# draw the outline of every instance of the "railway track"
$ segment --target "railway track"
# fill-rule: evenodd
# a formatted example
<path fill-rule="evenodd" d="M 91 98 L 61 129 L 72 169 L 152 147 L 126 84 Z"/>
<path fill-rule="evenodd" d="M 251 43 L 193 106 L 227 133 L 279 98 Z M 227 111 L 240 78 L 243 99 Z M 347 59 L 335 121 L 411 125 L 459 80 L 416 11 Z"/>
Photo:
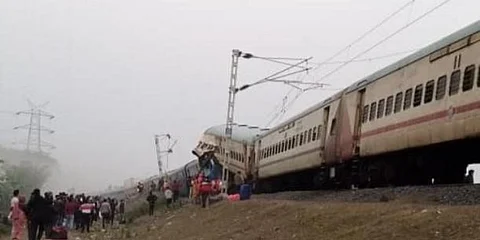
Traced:
<path fill-rule="evenodd" d="M 437 185 L 415 186 L 376 188 L 348 190 L 340 190 L 334 191 L 330 190 L 308 191 L 299 191 L 281 192 L 270 194 L 263 194 L 255 195 L 254 198 L 259 199 L 284 200 L 305 201 L 319 201 L 330 202 L 334 201 L 353 202 L 371 202 L 392 201 L 394 200 L 415 203 L 424 203 L 450 205 L 480 205 L 480 184 L 452 184 L 450 185 Z"/>

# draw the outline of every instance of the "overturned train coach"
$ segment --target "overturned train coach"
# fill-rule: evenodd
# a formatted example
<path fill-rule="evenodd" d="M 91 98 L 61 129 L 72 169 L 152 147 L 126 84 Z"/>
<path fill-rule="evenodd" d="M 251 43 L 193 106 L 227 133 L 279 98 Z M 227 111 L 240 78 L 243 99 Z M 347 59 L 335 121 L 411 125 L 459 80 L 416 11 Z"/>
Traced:
<path fill-rule="evenodd" d="M 393 185 L 415 185 L 435 183 L 462 183 L 467 164 L 480 162 L 476 149 L 480 143 L 480 21 L 478 21 L 394 63 L 353 84 L 327 99 L 297 115 L 282 124 L 267 131 L 241 132 L 241 126 L 233 129 L 235 149 L 246 158 L 234 162 L 234 171 L 255 174 L 257 192 L 266 192 L 295 189 L 338 187 L 349 187 L 353 184 L 361 187 Z M 224 126 L 216 126 L 223 131 L 207 130 L 203 136 L 214 141 L 214 146 L 224 146 Z M 225 150 L 221 147 L 215 150 L 219 153 Z"/>
<path fill-rule="evenodd" d="M 252 126 L 233 124 L 233 134 L 230 140 L 227 139 L 225 135 L 225 125 L 220 125 L 212 127 L 206 130 L 201 137 L 198 144 L 191 153 L 198 157 L 200 163 L 205 161 L 208 159 L 213 159 L 220 167 L 218 177 L 221 178 L 221 173 L 227 169 L 222 167 L 225 163 L 224 155 L 229 155 L 228 167 L 227 167 L 230 172 L 229 182 L 224 184 L 233 185 L 233 176 L 240 175 L 244 178 L 253 175 L 256 169 L 255 141 L 262 133 L 268 130 Z M 228 153 L 225 153 L 226 149 L 230 149 Z"/>

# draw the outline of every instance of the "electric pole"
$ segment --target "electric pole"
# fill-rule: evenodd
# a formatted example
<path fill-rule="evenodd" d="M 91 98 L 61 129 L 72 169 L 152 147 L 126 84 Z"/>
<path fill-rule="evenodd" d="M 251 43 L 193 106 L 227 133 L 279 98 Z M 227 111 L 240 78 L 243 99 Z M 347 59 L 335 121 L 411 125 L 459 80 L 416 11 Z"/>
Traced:
<path fill-rule="evenodd" d="M 157 157 L 157 161 L 159 173 L 159 177 L 165 176 L 165 178 L 168 178 L 168 169 L 169 155 L 174 152 L 173 151 L 173 147 L 177 144 L 177 140 L 172 139 L 171 135 L 169 134 L 162 134 L 158 135 L 154 135 L 155 148 Z M 163 158 L 165 158 L 165 169 L 163 166 Z"/>
<path fill-rule="evenodd" d="M 41 105 L 37 105 L 28 100 L 30 107 L 30 110 L 16 112 L 16 115 L 24 115 L 29 117 L 29 123 L 24 125 L 14 127 L 13 130 L 23 129 L 27 130 L 27 142 L 25 143 L 27 151 L 32 151 L 32 148 L 35 148 L 34 152 L 43 153 L 43 148 L 47 147 L 54 150 L 55 146 L 47 142 L 42 139 L 42 133 L 54 134 L 54 131 L 42 125 L 42 118 L 46 118 L 50 120 L 55 116 L 41 109 L 48 105 L 48 102 Z"/>
<path fill-rule="evenodd" d="M 231 153 L 230 153 L 232 146 L 231 146 L 234 121 L 235 98 L 237 93 L 253 86 L 265 83 L 282 83 L 301 90 L 306 91 L 324 86 L 326 84 L 307 82 L 302 81 L 285 79 L 286 78 L 301 73 L 308 72 L 310 67 L 301 65 L 307 64 L 312 57 L 306 58 L 290 58 L 268 57 L 257 56 L 250 53 L 245 53 L 235 48 L 232 52 L 232 56 L 230 76 L 229 95 L 227 110 L 227 114 L 224 143 L 225 149 L 223 156 L 222 185 L 221 193 L 228 193 L 229 177 L 230 172 L 229 172 Z M 250 84 L 243 85 L 239 88 L 237 88 L 237 82 L 238 64 L 240 58 L 251 59 L 258 59 L 282 65 L 287 66 L 281 70 L 277 71 L 270 75 Z M 309 88 L 301 88 L 301 86 L 306 86 Z"/>

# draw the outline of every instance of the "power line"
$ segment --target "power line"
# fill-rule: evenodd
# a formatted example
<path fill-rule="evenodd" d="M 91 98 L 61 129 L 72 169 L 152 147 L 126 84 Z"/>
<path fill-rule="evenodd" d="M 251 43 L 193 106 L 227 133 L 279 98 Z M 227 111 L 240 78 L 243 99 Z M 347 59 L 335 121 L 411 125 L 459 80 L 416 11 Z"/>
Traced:
<path fill-rule="evenodd" d="M 319 65 L 321 64 L 326 65 L 341 64 L 347 62 L 368 62 L 383 59 L 397 56 L 402 55 L 413 52 L 418 50 L 419 49 L 415 49 L 411 50 L 393 53 L 379 56 L 367 58 L 359 59 L 352 61 L 335 61 L 320 63 L 311 63 L 315 65 Z"/>
<path fill-rule="evenodd" d="M 362 52 L 356 55 L 352 58 L 333 70 L 328 73 L 320 78 L 320 79 L 316 81 L 320 81 L 330 76 L 334 73 L 338 71 L 342 68 L 363 55 L 387 41 L 391 38 L 399 33 L 417 22 L 436 10 L 447 3 L 451 1 L 452 0 L 446 0 L 441 3 L 425 13 L 421 15 L 414 20 L 408 23 L 396 31 L 381 40 L 369 48 Z"/>
<path fill-rule="evenodd" d="M 320 65 L 313 69 L 313 71 L 317 69 L 321 65 L 332 60 L 333 59 L 338 56 L 345 51 L 350 49 L 352 45 L 353 45 L 357 43 L 363 39 L 371 33 L 380 27 L 391 19 L 396 15 L 401 12 L 409 6 L 415 2 L 415 0 L 411 0 L 406 4 L 401 7 L 391 14 L 389 15 L 384 19 L 369 30 L 359 37 L 353 41 L 344 48 L 339 51 L 330 57 L 323 61 Z"/>
<path fill-rule="evenodd" d="M 352 58 L 346 61 L 336 68 L 320 78 L 316 82 L 323 80 L 330 76 L 358 58 L 387 41 L 391 38 L 404 30 L 419 21 L 438 9 L 446 4 L 452 0 L 445 0 L 428 11 L 408 23 L 396 31 L 381 40 L 366 50 L 356 55 Z M 300 96 L 304 92 L 298 91 L 293 100 L 291 100 L 286 109 L 290 108 L 293 104 Z M 287 93 L 287 97 L 293 91 L 292 90 Z M 267 126 L 273 122 L 275 120 L 271 120 Z M 274 118 L 278 118 L 281 113 L 280 113 Z M 400 9 L 402 9 L 407 5 L 405 5 Z M 349 49 L 348 45 L 345 49 Z M 328 62 L 327 60 L 323 62 Z M 388 18 L 391 16 L 387 17 Z M 319 67 L 315 68 L 316 69 Z"/>
<path fill-rule="evenodd" d="M 371 33 L 380 27 L 406 8 L 411 5 L 415 2 L 415 0 L 411 0 L 405 4 L 389 15 L 381 21 L 359 37 L 343 48 L 330 57 L 326 59 L 322 62 L 317 64 L 317 66 L 312 70 L 317 70 L 320 66 L 328 64 L 336 57 L 348 50 L 355 44 L 361 41 L 362 40 Z M 296 89 L 290 89 L 284 97 L 281 104 L 278 105 L 274 108 L 278 108 L 281 107 L 282 111 L 277 113 L 274 118 L 269 121 L 266 126 L 269 126 L 279 115 L 280 114 L 286 112 L 285 106 L 285 102 L 284 100 L 288 98 L 288 96 Z M 296 95 L 295 100 L 299 97 L 297 96 Z M 301 93 L 303 92 L 302 90 Z"/>

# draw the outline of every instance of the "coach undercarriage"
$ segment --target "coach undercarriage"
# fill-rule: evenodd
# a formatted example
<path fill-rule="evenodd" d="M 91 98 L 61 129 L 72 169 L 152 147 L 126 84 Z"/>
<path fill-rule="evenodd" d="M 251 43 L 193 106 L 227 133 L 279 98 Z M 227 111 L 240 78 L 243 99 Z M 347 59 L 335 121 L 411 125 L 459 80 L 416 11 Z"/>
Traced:
<path fill-rule="evenodd" d="M 326 165 L 315 169 L 292 173 L 261 180 L 257 182 L 256 191 L 262 193 L 267 192 L 292 191 L 318 189 L 345 189 L 354 186 L 362 188 L 414 185 L 447 184 L 455 184 L 464 182 L 467 165 L 480 162 L 477 149 L 480 145 L 480 138 L 472 138 L 401 151 L 365 158 L 356 158 L 347 162 L 331 166 Z"/>

